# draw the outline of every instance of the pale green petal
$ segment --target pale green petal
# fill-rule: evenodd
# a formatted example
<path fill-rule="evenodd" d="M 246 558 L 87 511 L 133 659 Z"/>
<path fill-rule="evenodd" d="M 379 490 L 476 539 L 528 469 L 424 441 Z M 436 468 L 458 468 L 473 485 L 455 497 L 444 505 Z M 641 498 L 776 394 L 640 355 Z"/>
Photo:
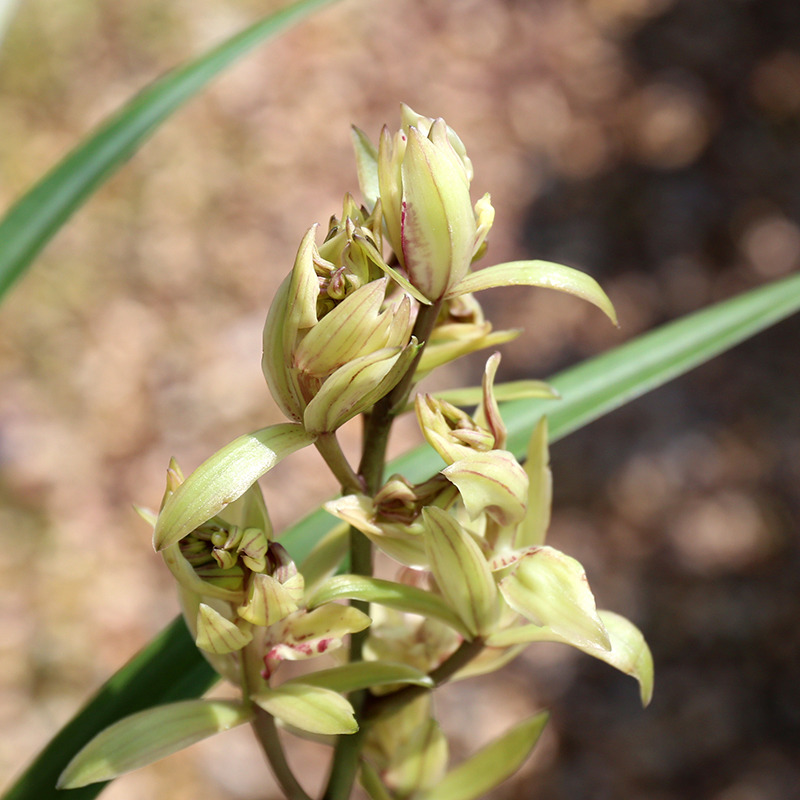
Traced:
<path fill-rule="evenodd" d="M 518 329 L 491 331 L 491 326 L 474 326 L 474 328 L 485 328 L 484 332 L 478 331 L 473 334 L 455 339 L 440 340 L 436 339 L 430 342 L 423 352 L 415 374 L 415 379 L 419 380 L 436 368 L 468 354 L 491 347 L 495 347 L 516 339 L 522 331 Z"/>
<path fill-rule="evenodd" d="M 417 525 L 412 527 L 396 524 L 379 523 L 374 522 L 377 512 L 372 499 L 364 495 L 347 495 L 324 504 L 325 510 L 361 531 L 374 544 L 392 558 L 407 566 L 423 568 L 428 567 L 421 526 Z M 418 533 L 414 532 L 414 528 L 418 528 Z"/>
<path fill-rule="evenodd" d="M 474 452 L 473 447 L 457 439 L 453 434 L 453 426 L 466 430 L 474 427 L 471 419 L 465 412 L 430 395 L 419 393 L 415 399 L 415 409 L 419 427 L 426 440 L 448 465 L 468 456 Z M 484 449 L 492 448 L 494 438 L 486 432 Z"/>
<path fill-rule="evenodd" d="M 435 300 L 443 296 L 448 289 L 462 279 L 471 262 L 477 229 L 469 192 L 469 184 L 462 163 L 447 139 L 443 121 L 438 119 L 431 129 L 432 141 L 414 127 L 409 128 L 408 142 L 402 164 L 403 200 L 403 214 L 401 223 L 403 259 L 410 281 L 430 299 Z M 444 136 L 436 136 L 438 130 Z"/>
<path fill-rule="evenodd" d="M 72 789 L 103 781 L 107 781 L 161 759 L 208 737 L 251 720 L 253 713 L 235 701 L 189 700 L 151 708 L 124 718 L 99 733 L 73 758 L 59 778 L 57 789 Z"/>
<path fill-rule="evenodd" d="M 176 490 L 167 501 L 159 516 L 154 532 L 154 547 L 161 550 L 177 542 L 239 497 L 260 477 L 287 455 L 312 443 L 316 437 L 306 432 L 301 425 L 285 423 L 272 426 L 240 437 L 221 449 L 199 467 Z"/>
<path fill-rule="evenodd" d="M 277 689 L 259 693 L 252 698 L 259 706 L 278 719 L 298 729 L 317 734 L 335 735 L 356 733 L 358 727 L 351 704 L 339 694 L 330 690 L 300 683 L 284 684 Z"/>
<path fill-rule="evenodd" d="M 555 633 L 549 628 L 530 624 L 512 628 L 490 635 L 487 640 L 487 646 L 499 648 L 537 642 L 557 642 L 570 645 L 589 655 L 605 662 L 636 679 L 640 685 L 640 695 L 644 706 L 648 705 L 652 697 L 654 674 L 652 655 L 640 630 L 625 618 L 611 611 L 599 610 L 598 614 L 606 629 L 611 645 L 609 650 L 587 645 L 578 645 Z"/>
<path fill-rule="evenodd" d="M 609 650 L 611 645 L 605 628 L 596 610 L 594 597 L 588 585 L 584 569 L 578 561 L 550 547 L 545 546 L 535 549 L 520 560 L 510 575 L 502 579 L 499 584 L 500 590 L 509 606 L 537 625 L 549 627 L 573 644 L 591 646 Z"/>
<path fill-rule="evenodd" d="M 300 244 L 291 276 L 284 322 L 286 334 L 286 354 L 293 349 L 298 332 L 312 327 L 317 321 L 317 301 L 320 291 L 319 282 L 314 266 L 314 260 L 319 257 L 315 241 L 318 225 L 314 224 L 309 228 Z"/>
<path fill-rule="evenodd" d="M 617 319 L 613 306 L 605 293 L 593 278 L 578 270 L 554 263 L 537 260 L 510 262 L 490 267 L 469 274 L 447 293 L 448 298 L 502 286 L 526 285 L 553 289 L 575 295 L 596 305 L 617 325 Z"/>
<path fill-rule="evenodd" d="M 501 450 L 492 450 L 484 453 L 471 453 L 441 471 L 459 490 L 466 510 L 473 520 L 484 511 L 504 527 L 523 520 L 528 489 L 528 479 L 522 467 L 510 452 Z"/>
<path fill-rule="evenodd" d="M 474 208 L 477 226 L 476 234 L 476 238 L 473 250 L 473 260 L 479 252 L 493 224 L 495 216 L 495 211 L 491 203 L 491 198 L 488 192 L 484 196 L 477 201 Z"/>
<path fill-rule="evenodd" d="M 409 684 L 423 686 L 430 688 L 434 686 L 433 680 L 423 672 L 405 664 L 380 661 L 359 661 L 332 668 L 311 673 L 286 681 L 282 687 L 295 683 L 299 683 L 324 688 L 341 693 L 388 684 Z"/>
<path fill-rule="evenodd" d="M 221 612 L 230 610 L 229 604 L 208 597 L 202 598 L 192 592 L 179 587 L 178 593 L 180 605 L 185 622 L 193 640 L 197 639 L 197 626 L 200 604 L 203 602 Z M 200 648 L 200 653 L 216 672 L 235 686 L 240 685 L 242 675 L 241 668 L 238 662 L 238 656 L 231 657 L 230 653 L 218 654 Z"/>
<path fill-rule="evenodd" d="M 161 552 L 162 557 L 173 576 L 183 589 L 200 596 L 212 597 L 218 599 L 238 603 L 242 601 L 243 595 L 242 591 L 224 588 L 205 581 L 199 577 L 192 566 L 183 555 L 180 550 L 180 543 L 176 543 L 165 548 Z"/>
<path fill-rule="evenodd" d="M 533 750 L 549 717 L 548 712 L 540 712 L 496 739 L 450 772 L 432 789 L 419 795 L 417 800 L 475 800 L 497 786 L 516 772 Z"/>
<path fill-rule="evenodd" d="M 436 120 L 417 113 L 406 104 L 401 102 L 401 116 L 403 129 L 407 131 L 413 126 L 420 130 L 425 137 L 429 136 L 432 127 Z M 465 146 L 459 136 L 450 126 L 446 125 L 447 139 L 458 157 L 461 161 L 467 180 L 471 182 L 474 173 L 471 162 L 467 155 Z"/>
<path fill-rule="evenodd" d="M 611 652 L 583 650 L 589 654 L 602 659 L 624 673 L 632 676 L 639 682 L 641 699 L 644 706 L 648 705 L 652 697 L 654 678 L 654 668 L 652 654 L 640 630 L 624 617 L 613 612 L 605 610 L 598 612 L 609 634 L 612 646 Z"/>
<path fill-rule="evenodd" d="M 485 634 L 489 632 L 499 613 L 497 588 L 485 558 L 478 545 L 450 514 L 436 507 L 423 508 L 423 521 L 426 531 L 425 540 L 432 571 L 440 590 L 451 607 L 456 611 L 472 634 Z"/>
<path fill-rule="evenodd" d="M 325 377 L 343 365 L 367 353 L 386 347 L 393 316 L 392 309 L 381 314 L 380 310 L 385 296 L 387 279 L 383 278 L 366 284 L 349 295 L 310 329 L 294 352 L 294 365 L 300 370 L 318 377 Z"/>
<path fill-rule="evenodd" d="M 236 609 L 239 616 L 256 626 L 263 627 L 272 625 L 298 609 L 297 605 L 290 593 L 281 583 L 271 576 L 263 573 L 250 575 L 247 600 Z"/>
<path fill-rule="evenodd" d="M 305 429 L 316 434 L 334 431 L 354 416 L 369 409 L 398 383 L 412 362 L 418 348 L 415 341 L 406 348 L 385 348 L 359 358 L 339 368 L 325 381 L 320 390 L 308 405 L 304 415 Z"/>
<path fill-rule="evenodd" d="M 349 575 L 341 575 L 328 579 L 308 600 L 308 608 L 312 609 L 335 600 L 348 599 L 355 599 L 378 604 L 403 612 L 416 614 L 441 621 L 467 637 L 469 632 L 457 615 L 441 597 L 431 592 L 408 585 L 365 576 Z"/>
<path fill-rule="evenodd" d="M 271 395 L 283 413 L 290 419 L 300 422 L 305 404 L 294 376 L 290 373 L 285 352 L 286 348 L 285 337 L 286 311 L 291 283 L 291 276 L 289 274 L 278 289 L 270 307 L 263 332 L 262 370 Z"/>
<path fill-rule="evenodd" d="M 424 296 L 417 288 L 413 286 L 403 274 L 385 262 L 377 249 L 368 239 L 359 237 L 358 240 L 366 252 L 371 261 L 405 291 L 421 303 L 425 305 L 430 305 L 431 301 Z"/>
<path fill-rule="evenodd" d="M 518 549 L 543 544 L 550 522 L 552 498 L 552 476 L 549 464 L 548 433 L 547 418 L 542 417 L 534 430 L 528 446 L 527 457 L 524 468 L 529 480 L 529 485 L 526 515 L 518 530 L 515 545 Z"/>
<path fill-rule="evenodd" d="M 378 174 L 381 203 L 389 241 L 402 267 L 403 259 L 401 244 L 402 182 L 401 163 L 406 147 L 406 135 L 400 131 L 393 137 L 385 125 L 380 134 L 378 153 Z"/>
<path fill-rule="evenodd" d="M 282 640 L 290 644 L 302 643 L 310 640 L 325 639 L 340 639 L 349 634 L 363 630 L 371 624 L 371 618 L 357 609 L 347 606 L 332 603 L 328 603 L 312 610 L 295 615 L 284 621 Z"/>
<path fill-rule="evenodd" d="M 196 623 L 196 644 L 198 648 L 217 655 L 221 655 L 240 650 L 252 641 L 253 635 L 248 625 L 244 630 L 228 619 L 208 604 L 200 603 Z"/>

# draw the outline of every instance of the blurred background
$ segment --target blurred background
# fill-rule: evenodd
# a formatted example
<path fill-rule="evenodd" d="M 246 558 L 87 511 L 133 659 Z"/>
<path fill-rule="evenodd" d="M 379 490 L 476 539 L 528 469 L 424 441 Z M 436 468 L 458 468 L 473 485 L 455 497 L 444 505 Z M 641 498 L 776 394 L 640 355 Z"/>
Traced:
<path fill-rule="evenodd" d="M 487 263 L 537 256 L 579 267 L 598 278 L 618 308 L 620 332 L 586 303 L 542 290 L 489 292 L 480 298 L 497 327 L 523 326 L 526 334 L 503 350 L 502 378 L 541 378 L 671 319 L 798 269 L 800 254 L 800 6 L 795 0 L 343 0 L 249 57 L 173 118 L 64 229 L 0 307 L 0 786 L 4 786 L 101 684 L 177 613 L 173 586 L 131 504 L 157 505 L 171 454 L 188 470 L 238 434 L 281 420 L 260 376 L 261 328 L 271 299 L 307 227 L 340 212 L 343 192 L 358 190 L 348 134 L 352 122 L 376 139 L 382 123 L 397 127 L 401 100 L 456 127 L 475 165 L 474 198 L 490 190 L 497 213 Z M 643 712 L 632 680 L 566 647 L 537 646 L 495 676 L 448 687 L 438 701 L 458 759 L 540 706 L 552 709 L 552 719 L 534 757 L 495 798 L 698 800 L 781 800 L 795 796 L 800 780 L 800 547 L 800 319 L 795 318 L 553 446 L 556 507 L 549 541 L 584 562 L 600 605 L 626 614 L 644 630 L 656 660 L 656 698 Z M 6 208 L 103 118 L 158 75 L 282 4 L 265 0 L 22 0 L 0 50 L 0 209 Z M 110 800 L 168 796 L 173 800 L 256 800 L 274 791 L 248 731 L 235 730 L 117 781 L 102 795 Z M 335 491 L 315 453 L 303 450 L 262 482 L 276 528 L 285 527 Z M 292 752 L 310 785 L 325 774 L 324 752 L 302 745 Z M 456 363 L 448 381 L 478 382 L 481 357 Z M 410 421 L 395 440 L 416 436 Z"/>

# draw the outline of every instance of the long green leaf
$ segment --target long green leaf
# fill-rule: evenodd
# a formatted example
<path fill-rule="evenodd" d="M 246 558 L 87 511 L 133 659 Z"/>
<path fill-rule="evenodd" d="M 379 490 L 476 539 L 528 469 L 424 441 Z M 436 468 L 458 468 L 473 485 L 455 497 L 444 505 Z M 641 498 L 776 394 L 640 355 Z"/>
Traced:
<path fill-rule="evenodd" d="M 181 618 L 177 618 L 102 687 L 98 693 L 56 736 L 4 797 L 6 800 L 92 800 L 107 784 L 96 784 L 77 789 L 55 790 L 55 783 L 67 764 L 83 746 L 104 728 L 122 718 L 157 704 L 173 702 L 197 697 L 217 680 L 217 676 L 198 651 Z"/>
<path fill-rule="evenodd" d="M 169 116 L 228 66 L 268 38 L 280 32 L 332 0 L 301 0 L 261 20 L 223 43 L 208 53 L 167 74 L 142 91 L 100 126 L 98 130 L 69 154 L 12 206 L 0 223 L 0 298 L 66 221 L 101 184 L 129 159 L 148 136 Z"/>
<path fill-rule="evenodd" d="M 785 318 L 800 309 L 800 274 L 749 292 L 666 325 L 631 342 L 556 375 L 550 381 L 562 395 L 562 400 L 512 402 L 502 408 L 509 431 L 509 448 L 520 458 L 525 452 L 527 440 L 538 418 L 547 413 L 553 442 L 597 418 L 688 371 Z M 155 703 L 201 694 L 211 682 L 210 672 L 180 623 L 176 621 L 160 636 L 161 648 L 152 645 L 113 678 L 115 701 L 126 706 L 124 711 L 106 709 L 107 686 L 54 740 L 4 800 L 54 800 L 58 797 L 74 800 L 72 795 L 55 794 L 50 787 L 71 756 L 100 729 L 127 713 Z M 298 562 L 307 555 L 317 540 L 339 522 L 322 510 L 317 510 L 292 527 L 281 539 Z M 414 482 L 426 479 L 443 466 L 431 449 L 423 445 L 389 464 L 387 472 L 401 472 Z M 94 795 L 73 795 L 82 800 Z M 178 685 L 182 694 L 175 695 Z"/>

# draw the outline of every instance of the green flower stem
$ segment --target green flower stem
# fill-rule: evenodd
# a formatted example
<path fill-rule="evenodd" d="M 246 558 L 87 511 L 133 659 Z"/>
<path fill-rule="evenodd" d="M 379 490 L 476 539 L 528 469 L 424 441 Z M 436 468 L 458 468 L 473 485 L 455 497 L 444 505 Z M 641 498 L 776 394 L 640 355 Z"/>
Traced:
<path fill-rule="evenodd" d="M 441 300 L 427 306 L 421 304 L 412 334 L 422 344 L 415 358 L 407 372 L 391 392 L 379 401 L 365 417 L 364 437 L 361 463 L 359 467 L 359 473 L 365 481 L 368 492 L 373 496 L 381 486 L 386 459 L 386 451 L 391 426 L 395 417 L 401 413 L 405 406 L 412 387 L 417 367 L 425 346 L 435 326 L 442 304 Z"/>
<path fill-rule="evenodd" d="M 378 696 L 370 695 L 362 712 L 364 725 L 383 717 L 388 716 L 432 689 L 428 687 L 416 685 L 409 685 L 389 694 Z M 441 685 L 480 654 L 485 643 L 483 638 L 479 637 L 469 641 L 463 641 L 457 650 L 438 667 L 428 675 L 434 682 L 434 688 Z"/>
<path fill-rule="evenodd" d="M 249 705 L 255 715 L 251 725 L 257 740 L 263 751 L 272 772 L 287 800 L 312 800 L 304 790 L 291 770 L 280 740 L 274 717 L 252 701 L 250 697 L 259 685 L 260 676 L 253 674 L 253 660 L 245 650 L 241 652 L 243 701 Z"/>
<path fill-rule="evenodd" d="M 364 736 L 370 723 L 381 717 L 390 715 L 431 689 L 423 686 L 407 686 L 397 691 L 380 697 L 371 695 L 364 691 L 357 693 L 358 705 L 350 698 L 354 706 L 360 726 L 358 732 L 352 735 L 339 737 L 333 760 L 327 788 L 322 800 L 348 800 L 356 777 Z M 478 655 L 484 647 L 484 641 L 481 637 L 468 642 L 464 641 L 455 652 L 430 674 L 436 687 L 441 685 Z"/>
<path fill-rule="evenodd" d="M 390 393 L 380 400 L 365 417 L 362 454 L 359 473 L 363 486 L 359 490 L 374 496 L 383 482 L 388 440 L 393 421 L 405 406 L 412 387 L 417 366 L 425 346 L 434 328 L 442 305 L 441 301 L 428 306 L 420 306 L 412 334 L 422 344 L 408 371 Z M 362 718 L 370 701 L 370 696 L 366 690 L 352 693 L 349 698 L 361 726 L 356 734 L 338 737 L 324 800 L 349 800 L 357 774 L 365 727 Z M 360 531 L 350 527 L 350 570 L 352 574 L 368 576 L 372 575 L 372 545 Z M 351 635 L 350 648 L 350 662 L 362 660 L 363 647 L 368 635 L 368 629 Z M 352 605 L 365 613 L 369 611 L 369 604 L 362 601 L 352 601 Z M 343 492 L 348 488 L 343 484 Z"/>
<path fill-rule="evenodd" d="M 253 709 L 255 717 L 251 725 L 270 765 L 272 771 L 287 800 L 311 800 L 310 796 L 302 788 L 288 765 L 274 719 L 271 715 L 258 706 L 254 704 Z"/>
<path fill-rule="evenodd" d="M 355 472 L 344 455 L 334 432 L 320 434 L 314 443 L 318 451 L 339 482 L 344 493 L 361 493 L 365 489 L 363 482 Z"/>

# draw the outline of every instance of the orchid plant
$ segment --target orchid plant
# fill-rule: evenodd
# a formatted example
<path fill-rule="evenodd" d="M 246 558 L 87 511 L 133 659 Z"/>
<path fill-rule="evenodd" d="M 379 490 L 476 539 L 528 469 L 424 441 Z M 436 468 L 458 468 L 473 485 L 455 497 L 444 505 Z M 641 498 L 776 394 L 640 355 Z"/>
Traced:
<path fill-rule="evenodd" d="M 333 747 L 325 800 L 348 799 L 357 780 L 374 799 L 472 800 L 509 777 L 531 752 L 548 718 L 544 711 L 520 723 L 459 765 L 450 766 L 446 735 L 435 718 L 435 688 L 499 669 L 532 643 L 544 641 L 568 644 L 636 678 L 644 705 L 653 690 L 653 662 L 643 636 L 631 622 L 610 611 L 598 610 L 583 569 L 575 559 L 544 543 L 552 504 L 548 443 L 691 368 L 800 309 L 800 276 L 788 277 L 665 326 L 548 380 L 495 384 L 500 346 L 519 332 L 493 329 L 474 294 L 501 285 L 522 285 L 560 290 L 592 303 L 616 324 L 612 303 L 593 279 L 573 268 L 528 260 L 472 269 L 485 254 L 494 214 L 489 195 L 472 202 L 472 164 L 460 138 L 443 120 L 425 117 L 404 106 L 398 131 L 382 130 L 377 146 L 359 129 L 353 132 L 361 202 L 349 194 L 324 236 L 311 226 L 265 320 L 263 372 L 273 397 L 289 421 L 238 437 L 186 477 L 173 459 L 160 509 L 138 511 L 154 528 L 154 545 L 176 581 L 183 617 L 113 677 L 5 794 L 5 800 L 96 797 L 106 781 L 229 728 L 249 722 L 287 798 L 308 800 L 307 791 L 287 763 L 279 730 L 324 741 Z M 330 0 L 298 0 L 152 84 L 104 123 L 6 212 L 0 223 L 0 294 L 4 293 L 81 203 L 176 109 L 235 59 Z M 277 537 L 257 481 L 283 458 L 312 445 L 341 485 L 340 495 Z M 489 351 L 482 386 L 430 394 L 416 392 L 419 381 L 463 354 Z M 428 447 L 386 464 L 387 440 L 396 417 L 414 412 Z M 349 464 L 336 436 L 343 423 L 364 418 L 360 463 Z M 201 699 L 220 676 L 240 690 L 238 700 Z M 373 564 L 377 553 L 392 568 L 393 580 L 375 578 Z M 288 677 L 287 660 L 320 665 L 318 670 Z"/>
<path fill-rule="evenodd" d="M 471 203 L 472 166 L 460 137 L 442 119 L 425 118 L 404 104 L 398 132 L 384 128 L 376 148 L 360 130 L 353 130 L 362 205 L 346 194 L 341 217 L 333 217 L 321 244 L 315 225 L 303 236 L 293 268 L 276 294 L 264 329 L 263 372 L 276 403 L 290 420 L 235 439 L 186 478 L 173 460 L 159 513 L 139 511 L 154 527 L 154 545 L 176 580 L 185 619 L 199 650 L 219 674 L 241 690 L 241 702 L 196 699 L 159 707 L 119 721 L 88 743 L 67 766 L 58 784 L 69 789 L 109 779 L 234 725 L 249 721 L 285 794 L 295 800 L 309 797 L 283 755 L 278 726 L 300 735 L 336 737 L 326 798 L 348 798 L 357 775 L 373 798 L 453 798 L 481 795 L 513 773 L 537 741 L 547 716 L 540 713 L 491 743 L 492 764 L 480 753 L 448 772 L 448 740 L 435 719 L 431 693 L 442 684 L 499 669 L 531 642 L 552 641 L 569 644 L 637 678 L 645 705 L 652 693 L 653 663 L 642 633 L 622 616 L 598 610 L 583 568 L 575 559 L 545 544 L 552 500 L 546 416 L 535 426 L 524 467 L 506 447 L 507 433 L 494 388 L 500 353 L 489 355 L 481 387 L 442 396 L 415 393 L 421 377 L 465 354 L 490 348 L 517 335 L 519 331 L 493 331 L 474 293 L 500 285 L 526 285 L 563 290 L 595 304 L 616 324 L 613 306 L 594 279 L 569 267 L 538 261 L 506 263 L 472 272 L 472 265 L 483 256 L 495 212 L 487 195 Z M 324 507 L 343 523 L 320 541 L 301 565 L 275 537 L 257 480 L 290 453 L 313 444 L 341 485 L 341 496 Z M 447 465 L 431 478 L 415 484 L 400 474 L 385 476 L 386 447 L 393 420 L 414 410 L 424 437 Z M 337 429 L 359 414 L 364 418 L 361 461 L 351 466 L 338 443 Z M 318 671 L 283 680 L 282 663 L 332 655 Z M 514 388 L 518 396 L 556 399 L 558 393 L 544 382 L 532 381 Z M 373 578 L 374 549 L 394 561 L 394 581 Z M 463 407 L 478 404 L 472 416 Z"/>

